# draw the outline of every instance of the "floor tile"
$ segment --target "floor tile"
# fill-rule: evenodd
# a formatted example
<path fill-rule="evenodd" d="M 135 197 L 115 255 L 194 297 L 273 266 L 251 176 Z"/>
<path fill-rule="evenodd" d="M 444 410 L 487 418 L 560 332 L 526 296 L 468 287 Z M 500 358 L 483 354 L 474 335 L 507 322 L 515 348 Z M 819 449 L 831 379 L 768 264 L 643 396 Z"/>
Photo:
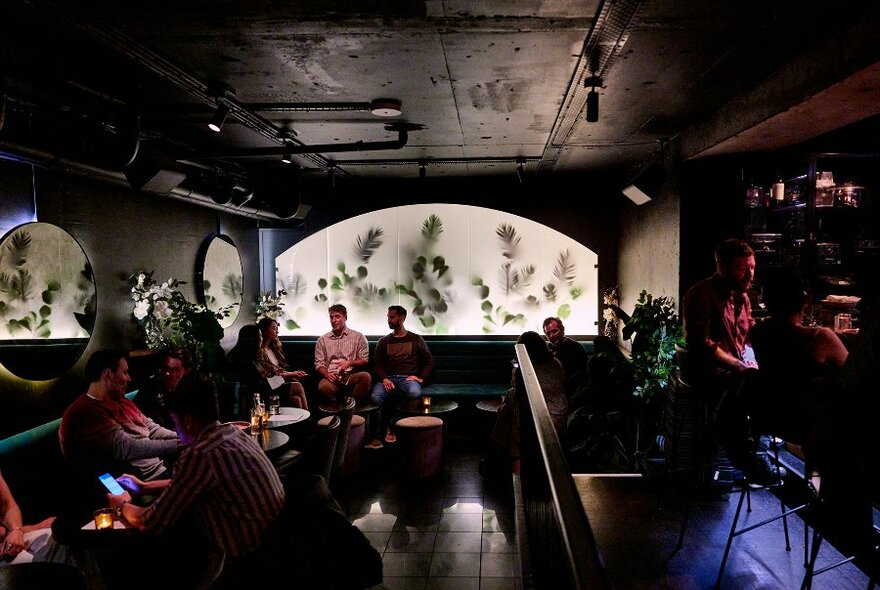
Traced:
<path fill-rule="evenodd" d="M 386 552 L 420 552 L 431 553 L 434 549 L 437 533 L 433 532 L 413 531 L 414 532 L 402 531 L 391 532 L 391 534 L 386 546 Z"/>
<path fill-rule="evenodd" d="M 373 547 L 381 554 L 384 552 L 391 536 L 392 532 L 378 531 L 364 531 L 365 536 Z"/>
<path fill-rule="evenodd" d="M 513 532 L 482 532 L 482 540 L 481 551 L 484 555 L 488 553 L 513 553 L 517 552 L 517 542 Z"/>
<path fill-rule="evenodd" d="M 393 514 L 375 514 L 371 513 L 354 519 L 353 524 L 363 531 L 392 531 L 398 517 Z"/>
<path fill-rule="evenodd" d="M 387 552 L 383 558 L 383 575 L 391 577 L 422 577 L 427 576 L 432 557 L 431 553 L 397 553 Z"/>
<path fill-rule="evenodd" d="M 477 532 L 438 532 L 435 547 L 435 552 L 460 552 L 479 553 L 481 545 L 481 533 Z"/>
<path fill-rule="evenodd" d="M 482 513 L 484 509 L 482 498 L 476 497 L 446 497 L 443 504 L 442 512 L 447 513 Z"/>
<path fill-rule="evenodd" d="M 482 530 L 486 532 L 513 532 L 515 529 L 515 521 L 512 513 L 503 512 L 486 512 L 482 514 L 482 521 L 483 523 Z"/>
<path fill-rule="evenodd" d="M 490 577 L 503 577 L 508 578 L 517 576 L 519 563 L 517 557 L 514 553 L 497 553 L 495 554 L 483 554 L 481 560 L 480 576 L 483 578 Z"/>
<path fill-rule="evenodd" d="M 480 590 L 521 590 L 522 588 L 521 580 L 518 578 L 480 578 Z M 671 588 L 675 588 L 675 586 L 671 586 Z"/>
<path fill-rule="evenodd" d="M 478 513 L 444 513 L 441 518 L 437 530 L 440 532 L 453 532 L 457 531 L 474 532 L 478 532 L 482 530 L 482 514 Z"/>
<path fill-rule="evenodd" d="M 426 578 L 410 577 L 394 577 L 386 576 L 382 584 L 373 587 L 369 590 L 425 590 Z"/>
<path fill-rule="evenodd" d="M 466 553 L 462 552 L 456 553 L 435 552 L 430 563 L 429 577 L 479 577 L 481 557 L 480 553 Z"/>
<path fill-rule="evenodd" d="M 425 590 L 479 590 L 480 586 L 480 578 L 474 577 L 462 578 L 464 577 L 429 577 L 425 586 Z"/>
<path fill-rule="evenodd" d="M 437 531 L 442 514 L 438 513 L 416 513 L 412 514 L 400 514 L 393 528 L 393 531 Z"/>

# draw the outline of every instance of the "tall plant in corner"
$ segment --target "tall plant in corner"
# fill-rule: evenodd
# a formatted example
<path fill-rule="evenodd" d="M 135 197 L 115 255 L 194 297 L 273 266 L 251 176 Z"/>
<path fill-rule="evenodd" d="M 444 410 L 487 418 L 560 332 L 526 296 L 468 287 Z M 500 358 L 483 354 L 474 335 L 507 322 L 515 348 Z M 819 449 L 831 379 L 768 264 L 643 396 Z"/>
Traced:
<path fill-rule="evenodd" d="M 669 375 L 677 367 L 676 346 L 685 344 L 682 329 L 673 299 L 665 297 L 655 298 L 643 289 L 630 316 L 615 304 L 607 306 L 622 325 L 622 339 L 631 341 L 631 354 L 622 370 L 630 371 L 634 385 L 633 396 L 639 401 L 635 445 L 636 454 L 641 453 L 640 438 L 644 427 L 655 428 L 659 419 L 660 403 L 669 384 Z"/>

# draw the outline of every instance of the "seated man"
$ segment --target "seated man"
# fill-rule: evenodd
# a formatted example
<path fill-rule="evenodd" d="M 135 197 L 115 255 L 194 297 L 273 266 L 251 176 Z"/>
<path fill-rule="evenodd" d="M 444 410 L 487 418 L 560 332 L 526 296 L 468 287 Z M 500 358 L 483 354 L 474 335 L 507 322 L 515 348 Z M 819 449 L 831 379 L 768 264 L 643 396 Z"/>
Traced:
<path fill-rule="evenodd" d="M 145 482 L 127 473 L 117 480 L 129 491 L 118 496 L 107 495 L 110 504 L 130 526 L 152 534 L 161 534 L 184 520 L 193 520 L 207 546 L 207 551 L 225 556 L 224 580 L 245 581 L 250 562 L 263 543 L 271 524 L 278 518 L 285 502 L 285 491 L 274 467 L 254 439 L 242 430 L 219 422 L 216 386 L 209 380 L 187 381 L 167 398 L 166 403 L 184 448 L 176 464 L 173 479 Z M 145 509 L 131 504 L 131 494 L 159 494 L 158 498 Z"/>
<path fill-rule="evenodd" d="M 583 345 L 571 338 L 565 335 L 565 328 L 561 319 L 557 317 L 547 317 L 543 322 L 543 329 L 548 341 L 548 346 L 553 355 L 562 365 L 565 373 L 566 383 L 566 395 L 570 401 L 574 395 L 586 379 L 589 357 Z"/>
<path fill-rule="evenodd" d="M 318 391 L 325 399 L 338 400 L 349 392 L 358 401 L 365 400 L 370 391 L 371 375 L 364 369 L 369 363 L 369 350 L 367 341 L 364 335 L 347 327 L 347 310 L 342 304 L 334 304 L 329 309 L 331 331 L 323 335 L 317 340 L 315 350 L 315 368 L 322 377 L 318 385 Z"/>
<path fill-rule="evenodd" d="M 164 397 L 176 389 L 182 380 L 191 374 L 193 366 L 193 357 L 191 352 L 184 348 L 175 348 L 169 350 L 164 354 L 161 368 L 158 374 L 150 378 L 144 386 L 139 389 L 133 400 L 143 414 L 161 426 L 167 429 L 174 429 L 164 402 Z"/>
<path fill-rule="evenodd" d="M 396 414 L 395 405 L 404 399 L 416 399 L 420 397 L 422 383 L 430 374 L 434 366 L 433 357 L 424 340 L 421 336 L 408 331 L 403 326 L 408 312 L 401 306 L 393 305 L 388 308 L 387 317 L 388 326 L 394 331 L 378 340 L 374 356 L 374 367 L 378 382 L 373 386 L 371 400 L 379 406 L 379 435 L 384 434 L 384 441 L 390 443 L 396 442 L 396 438 L 390 427 Z M 368 443 L 367 448 L 382 448 L 382 442 L 378 437 Z"/>
<path fill-rule="evenodd" d="M 76 398 L 64 412 L 59 430 L 59 439 L 64 457 L 85 478 L 92 478 L 104 472 L 118 474 L 130 472 L 145 480 L 169 476 L 164 459 L 175 459 L 178 449 L 178 437 L 174 432 L 162 427 L 144 415 L 136 405 L 124 395 L 130 382 L 126 353 L 116 350 L 101 350 L 93 353 L 85 366 L 85 376 L 90 382 L 87 392 Z"/>

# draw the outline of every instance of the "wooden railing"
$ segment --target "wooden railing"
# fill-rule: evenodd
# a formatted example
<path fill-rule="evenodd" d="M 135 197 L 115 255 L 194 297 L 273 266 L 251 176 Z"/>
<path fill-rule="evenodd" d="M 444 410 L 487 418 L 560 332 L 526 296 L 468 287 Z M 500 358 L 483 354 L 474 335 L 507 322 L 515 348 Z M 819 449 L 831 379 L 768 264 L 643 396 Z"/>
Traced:
<path fill-rule="evenodd" d="M 605 573 L 592 531 L 547 407 L 541 388 L 524 345 L 516 344 L 516 352 L 525 385 L 525 397 L 517 400 L 520 411 L 520 481 L 517 491 L 517 503 L 521 506 L 524 523 L 525 551 L 521 554 L 524 572 L 523 587 L 541 590 L 572 589 L 610 589 L 611 585 Z"/>

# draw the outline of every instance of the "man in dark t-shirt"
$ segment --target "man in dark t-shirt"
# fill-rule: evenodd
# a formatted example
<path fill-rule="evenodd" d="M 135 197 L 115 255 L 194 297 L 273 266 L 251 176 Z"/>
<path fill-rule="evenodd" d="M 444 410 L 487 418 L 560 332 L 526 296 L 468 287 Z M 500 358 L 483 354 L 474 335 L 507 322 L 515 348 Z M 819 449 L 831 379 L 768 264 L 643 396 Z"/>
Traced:
<path fill-rule="evenodd" d="M 388 308 L 387 319 L 391 333 L 379 339 L 374 355 L 374 369 L 377 381 L 373 387 L 371 397 L 372 401 L 380 406 L 379 413 L 379 437 L 384 433 L 384 441 L 390 443 L 396 442 L 396 438 L 390 427 L 396 414 L 394 409 L 397 403 L 405 399 L 418 399 L 421 395 L 422 383 L 430 374 L 434 366 L 433 357 L 423 338 L 406 330 L 403 325 L 408 312 L 401 306 L 393 305 Z M 368 448 L 382 448 L 382 441 L 378 437 L 366 444 Z"/>

